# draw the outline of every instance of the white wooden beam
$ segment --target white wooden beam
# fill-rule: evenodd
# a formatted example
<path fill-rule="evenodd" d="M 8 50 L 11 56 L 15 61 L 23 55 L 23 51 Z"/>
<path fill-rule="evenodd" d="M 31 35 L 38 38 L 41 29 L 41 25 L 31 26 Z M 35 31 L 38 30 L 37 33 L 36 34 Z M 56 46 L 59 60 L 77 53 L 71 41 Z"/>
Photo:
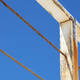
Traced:
<path fill-rule="evenodd" d="M 74 21 L 74 17 L 58 2 L 60 1 L 54 0 L 36 0 L 39 4 L 53 16 L 59 23 L 64 22 L 68 20 L 70 20 Z M 78 21 L 76 21 L 76 24 L 78 28 L 77 33 L 77 39 L 80 43 L 80 25 Z"/>
<path fill-rule="evenodd" d="M 72 49 L 73 37 L 73 22 L 70 20 L 66 22 L 60 24 L 60 49 L 64 54 L 65 52 L 66 57 L 67 55 L 67 61 L 64 56 L 60 54 L 60 70 L 61 80 L 73 80 L 73 66 L 72 55 L 73 57 L 72 51 L 73 47 Z M 68 59 L 68 64 L 67 62 Z"/>
<path fill-rule="evenodd" d="M 63 8 L 59 3 L 58 1 L 54 0 L 38 0 L 36 1 L 40 4 L 52 15 L 59 23 L 64 21 L 69 20 L 68 14 L 67 16 L 66 13 L 63 12 L 65 12 Z"/>
<path fill-rule="evenodd" d="M 61 51 L 63 51 L 67 57 L 67 61 L 66 58 L 62 55 L 60 55 L 60 62 L 61 76 L 61 80 L 79 80 L 78 64 L 78 50 L 77 41 L 79 41 L 80 43 L 80 25 L 78 21 L 76 19 L 76 23 L 74 25 L 74 20 L 75 20 L 73 16 L 56 0 L 37 0 L 37 2 L 51 14 L 58 22 L 59 24 L 60 22 L 60 45 Z M 75 25 L 76 27 L 73 26 Z"/>
<path fill-rule="evenodd" d="M 76 24 L 76 20 L 74 20 L 73 27 L 73 51 L 72 49 L 73 53 L 73 63 L 74 69 L 73 74 L 74 72 L 73 77 L 74 75 L 74 80 L 79 80 L 79 71 L 78 58 L 78 50 L 77 37 L 77 29 L 78 29 Z"/>
<path fill-rule="evenodd" d="M 63 55 L 60 54 L 60 64 L 61 76 L 61 80 L 79 80 L 79 72 L 78 57 L 78 46 L 76 38 L 77 36 L 77 27 L 75 22 L 77 21 L 74 22 L 70 20 L 66 22 L 60 24 L 60 48 L 63 53 L 65 53 L 66 57 L 67 55 L 67 60 L 65 59 Z"/>

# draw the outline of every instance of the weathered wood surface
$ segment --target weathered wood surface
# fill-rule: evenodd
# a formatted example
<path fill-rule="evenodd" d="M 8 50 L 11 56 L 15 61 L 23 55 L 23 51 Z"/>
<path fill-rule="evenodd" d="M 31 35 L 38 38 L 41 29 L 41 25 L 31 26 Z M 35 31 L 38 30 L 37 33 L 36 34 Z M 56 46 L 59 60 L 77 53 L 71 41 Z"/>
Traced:
<path fill-rule="evenodd" d="M 64 56 L 60 55 L 60 70 L 61 80 L 73 80 L 73 65 L 72 56 L 73 56 L 72 52 L 72 48 L 73 36 L 72 38 L 73 34 L 73 31 L 72 33 L 73 30 L 72 31 L 73 24 L 73 22 L 71 20 L 60 24 L 60 50 L 64 53 L 65 53 L 67 57 L 68 63 L 67 62 Z"/>
<path fill-rule="evenodd" d="M 58 2 L 60 1 L 54 0 L 36 0 L 42 7 L 52 15 L 52 17 L 54 17 L 59 23 L 64 22 L 68 20 L 70 20 L 74 21 L 74 17 L 62 6 L 63 5 Z M 77 31 L 77 41 L 79 41 L 80 43 L 80 24 L 77 20 L 76 23 L 76 24 L 78 28 Z"/>
<path fill-rule="evenodd" d="M 77 41 L 79 41 L 80 43 L 80 24 L 76 19 L 76 25 L 75 23 L 76 27 L 75 30 L 74 29 L 73 25 L 74 21 L 74 17 L 58 2 L 60 1 L 54 0 L 36 0 L 43 8 L 49 12 L 52 16 L 53 17 L 60 23 L 60 44 L 61 52 L 62 50 L 64 54 L 65 53 L 67 57 L 67 61 L 64 56 L 60 55 L 60 63 L 61 67 L 60 65 L 61 73 L 61 80 L 79 80 L 78 65 L 78 50 Z M 74 35 L 74 31 L 76 32 L 75 33 Z"/>

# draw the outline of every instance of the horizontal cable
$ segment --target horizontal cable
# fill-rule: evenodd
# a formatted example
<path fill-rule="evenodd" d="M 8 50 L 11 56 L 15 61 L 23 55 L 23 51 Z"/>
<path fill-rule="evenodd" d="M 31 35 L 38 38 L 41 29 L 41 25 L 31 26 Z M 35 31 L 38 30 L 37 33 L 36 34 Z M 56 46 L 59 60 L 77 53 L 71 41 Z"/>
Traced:
<path fill-rule="evenodd" d="M 39 35 L 47 42 L 59 52 L 65 57 L 67 56 L 54 45 L 46 38 L 38 31 L 30 24 L 22 17 L 15 11 L 2 0 L 1 1 L 2 3 L 15 14 L 23 21 L 31 28 Z"/>
<path fill-rule="evenodd" d="M 1 52 L 11 59 L 24 68 L 30 72 L 41 80 L 45 80 L 39 76 L 28 68 L 22 64 L 12 57 L 2 50 L 0 49 Z"/>

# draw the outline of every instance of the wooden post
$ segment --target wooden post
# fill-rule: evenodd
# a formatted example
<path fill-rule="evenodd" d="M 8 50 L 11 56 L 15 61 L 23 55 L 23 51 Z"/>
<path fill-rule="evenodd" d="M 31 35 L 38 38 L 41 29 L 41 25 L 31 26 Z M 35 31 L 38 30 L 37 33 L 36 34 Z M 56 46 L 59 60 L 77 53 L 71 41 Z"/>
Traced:
<path fill-rule="evenodd" d="M 79 80 L 79 71 L 78 58 L 78 50 L 77 37 L 77 29 L 78 29 L 76 24 L 76 20 L 74 20 L 73 29 L 73 60 L 74 70 L 73 74 L 74 72 L 74 80 Z"/>
<path fill-rule="evenodd" d="M 66 54 L 67 58 L 63 57 L 65 56 L 60 55 L 60 66 L 61 76 L 61 80 L 79 80 L 78 65 L 78 50 L 77 41 L 79 41 L 80 43 L 80 25 L 78 21 L 76 21 L 76 24 L 74 18 L 59 2 L 60 1 L 54 0 L 36 0 L 39 4 L 49 12 L 60 24 L 60 50 L 63 51 L 64 54 Z"/>
<path fill-rule="evenodd" d="M 61 80 L 79 80 L 78 64 L 78 53 L 77 38 L 77 31 L 76 20 L 74 20 L 74 22 L 70 20 L 65 22 L 64 22 L 60 24 L 60 47 L 62 52 L 66 54 L 67 58 L 67 61 L 65 57 L 60 54 L 60 68 L 61 74 L 60 72 L 61 76 Z M 68 64 L 67 62 L 68 59 Z"/>
<path fill-rule="evenodd" d="M 64 22 L 60 24 L 60 50 L 64 53 L 65 53 L 67 57 L 67 61 L 66 58 L 62 55 L 60 53 L 60 72 L 61 80 L 73 80 L 73 65 L 72 56 L 73 56 L 72 52 L 72 48 L 73 36 L 73 23 L 70 19 L 69 21 Z M 68 59 L 68 64 L 67 62 Z"/>

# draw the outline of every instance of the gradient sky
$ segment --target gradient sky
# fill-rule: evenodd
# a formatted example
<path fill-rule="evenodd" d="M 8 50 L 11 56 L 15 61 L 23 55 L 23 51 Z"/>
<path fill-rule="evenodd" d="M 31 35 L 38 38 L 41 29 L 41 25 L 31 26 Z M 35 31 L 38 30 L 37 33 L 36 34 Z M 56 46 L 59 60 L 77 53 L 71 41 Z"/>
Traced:
<path fill-rule="evenodd" d="M 52 47 L 44 40 L 30 28 L 21 20 L 7 8 L 0 2 L 0 48 L 13 57 L 20 62 L 26 66 L 34 72 L 40 76 L 45 80 L 60 80 L 60 53 L 58 52 Z M 59 23 L 44 9 L 35 1 L 37 0 L 4 0 L 4 2 L 5 2 L 17 12 L 26 20 L 35 28 L 41 33 L 49 40 L 59 49 L 60 49 L 60 38 Z M 0 52 L 0 80 L 39 80 L 38 78 L 26 70 L 10 59 Z M 59 2 L 75 17 L 80 23 L 80 0 L 59 0 Z M 79 64 L 80 62 L 80 44 L 78 44 L 79 58 Z"/>

